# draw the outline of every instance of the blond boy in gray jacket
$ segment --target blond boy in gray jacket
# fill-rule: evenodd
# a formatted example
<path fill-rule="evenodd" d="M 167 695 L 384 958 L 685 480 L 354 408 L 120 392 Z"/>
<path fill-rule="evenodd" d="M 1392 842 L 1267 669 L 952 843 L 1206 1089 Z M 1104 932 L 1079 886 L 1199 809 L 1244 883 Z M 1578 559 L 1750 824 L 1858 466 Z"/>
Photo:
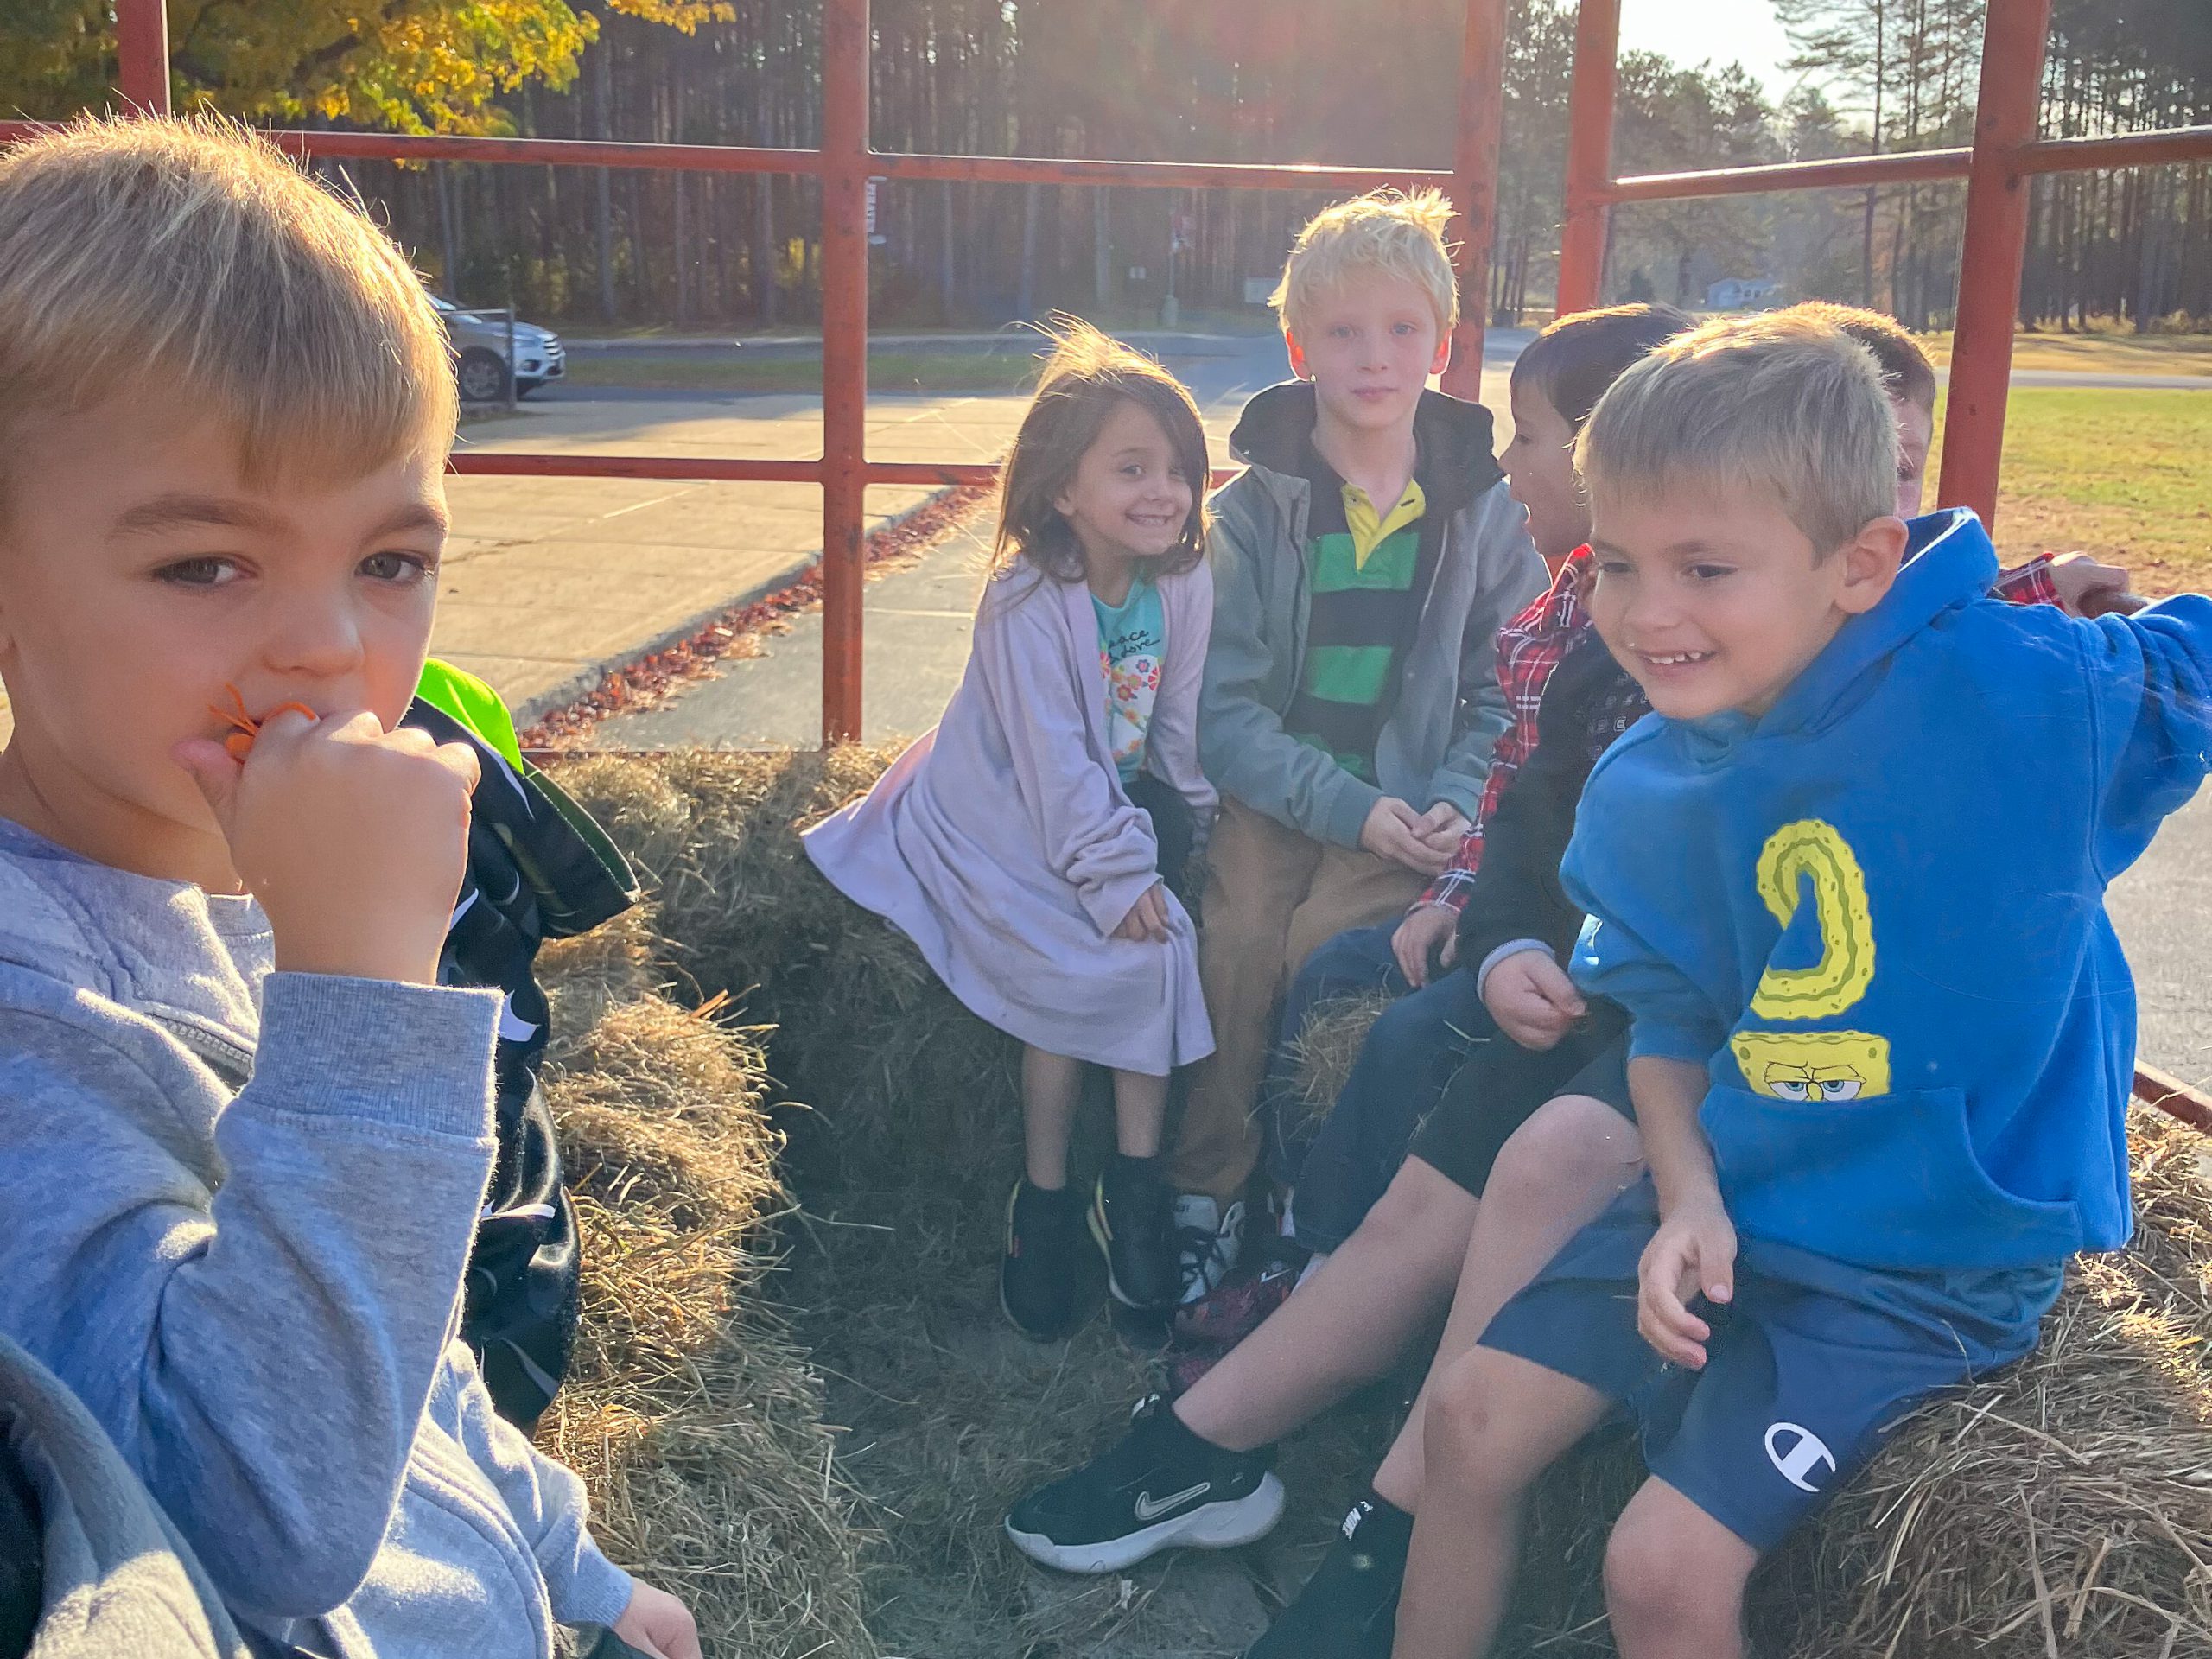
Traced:
<path fill-rule="evenodd" d="M 1339 931 L 1395 918 L 1447 863 L 1476 812 L 1507 709 L 1495 676 L 1495 634 L 1544 586 L 1545 570 L 1493 456 L 1488 410 L 1425 388 L 1447 362 L 1459 299 L 1443 236 L 1450 206 L 1433 190 L 1409 198 L 1385 192 L 1327 208 L 1302 231 L 1274 297 L 1297 380 L 1262 391 L 1247 407 L 1230 442 L 1248 469 L 1214 498 L 1215 622 L 1204 678 L 1199 729 L 1202 760 L 1224 803 L 1207 856 L 1200 963 L 1217 1050 L 1196 1072 L 1174 1154 L 1173 1184 L 1226 1210 L 1243 1189 L 1256 1162 L 1260 1135 L 1252 1119 L 1281 987 L 1315 947 Z"/>
<path fill-rule="evenodd" d="M 438 988 L 437 962 L 465 863 L 474 752 L 399 726 L 423 667 L 447 521 L 442 480 L 455 413 L 447 343 L 415 274 L 366 218 L 244 132 L 203 122 L 84 122 L 0 154 L 0 664 L 16 724 L 0 762 L 0 1328 L 78 1395 L 174 1524 L 257 1650 L 365 1659 L 551 1659 L 562 1625 L 602 1625 L 658 1659 L 698 1659 L 690 1613 L 611 1563 L 591 1539 L 581 1481 L 499 1418 L 455 1325 L 462 1271 L 491 1164 L 495 993 Z M 226 748 L 229 708 L 259 734 Z"/>

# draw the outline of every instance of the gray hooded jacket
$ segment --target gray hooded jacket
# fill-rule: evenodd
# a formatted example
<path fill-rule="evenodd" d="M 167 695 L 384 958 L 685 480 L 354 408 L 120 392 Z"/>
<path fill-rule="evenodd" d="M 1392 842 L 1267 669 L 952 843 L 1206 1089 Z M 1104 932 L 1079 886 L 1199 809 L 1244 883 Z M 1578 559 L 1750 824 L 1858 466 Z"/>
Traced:
<path fill-rule="evenodd" d="M 1215 576 L 1215 610 L 1198 723 L 1203 769 L 1219 791 L 1317 841 L 1355 847 L 1372 804 L 1387 793 L 1421 810 L 1445 801 L 1474 820 L 1509 709 L 1496 677 L 1496 632 L 1546 587 L 1546 570 L 1491 453 L 1491 419 L 1484 407 L 1426 391 L 1416 413 L 1417 477 L 1444 528 L 1440 554 L 1430 569 L 1394 705 L 1375 750 L 1378 789 L 1285 730 L 1283 719 L 1300 686 L 1311 607 L 1306 549 L 1311 486 L 1301 467 L 1314 424 L 1313 386 L 1288 382 L 1255 395 L 1230 438 L 1233 453 L 1249 466 L 1213 496 L 1209 548 Z"/>
<path fill-rule="evenodd" d="M 181 1533 L 241 1624 L 348 1659 L 550 1659 L 560 1624 L 611 1624 L 627 1606 L 632 1584 L 589 1538 L 581 1482 L 498 1417 L 467 1348 L 454 1338 L 462 1271 L 490 1166 L 495 994 L 271 971 L 271 936 L 257 905 L 92 864 L 0 819 L 0 1327 L 76 1392 Z"/>

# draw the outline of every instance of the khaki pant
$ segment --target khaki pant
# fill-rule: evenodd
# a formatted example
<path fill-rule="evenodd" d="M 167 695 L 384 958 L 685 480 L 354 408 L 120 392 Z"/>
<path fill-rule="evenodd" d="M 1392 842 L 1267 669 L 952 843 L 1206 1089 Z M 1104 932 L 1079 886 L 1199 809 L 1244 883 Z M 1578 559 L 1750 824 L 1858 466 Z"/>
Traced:
<path fill-rule="evenodd" d="M 1404 912 L 1425 887 L 1422 875 L 1365 851 L 1319 842 L 1225 798 L 1208 848 L 1199 947 L 1201 981 L 1217 1047 L 1195 1070 L 1171 1160 L 1171 1181 L 1177 1190 L 1210 1194 L 1225 1205 L 1240 1194 L 1259 1157 L 1260 1133 L 1253 1115 L 1274 1034 L 1277 1001 L 1286 982 L 1316 947 L 1342 931 L 1378 924 Z"/>

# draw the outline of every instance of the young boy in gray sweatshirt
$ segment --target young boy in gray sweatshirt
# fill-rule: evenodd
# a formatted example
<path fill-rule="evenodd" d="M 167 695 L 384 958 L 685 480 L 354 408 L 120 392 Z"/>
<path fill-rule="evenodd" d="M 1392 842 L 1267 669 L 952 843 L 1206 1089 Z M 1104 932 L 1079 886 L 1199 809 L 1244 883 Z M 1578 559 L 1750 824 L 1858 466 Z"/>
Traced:
<path fill-rule="evenodd" d="M 442 482 L 455 412 L 446 341 L 415 274 L 374 226 L 257 140 L 207 122 L 84 122 L 0 154 L 0 665 L 15 722 L 0 771 L 0 1326 L 86 1403 L 264 1650 L 391 1659 L 550 1659 L 563 1625 L 600 1625 L 660 1659 L 697 1659 L 698 1642 L 683 1604 L 614 1567 L 590 1538 L 581 1482 L 499 1418 L 455 1325 L 462 1273 L 490 1168 L 496 994 L 435 984 L 466 855 L 474 752 L 399 726 L 424 661 L 447 518 Z M 259 730 L 226 745 L 232 709 Z"/>

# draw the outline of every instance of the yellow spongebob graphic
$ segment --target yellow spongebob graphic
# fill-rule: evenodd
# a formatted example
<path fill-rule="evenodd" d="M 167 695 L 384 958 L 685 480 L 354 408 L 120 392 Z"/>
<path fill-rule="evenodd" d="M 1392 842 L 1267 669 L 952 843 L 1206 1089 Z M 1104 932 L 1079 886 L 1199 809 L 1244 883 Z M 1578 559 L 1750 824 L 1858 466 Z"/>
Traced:
<path fill-rule="evenodd" d="M 1755 1092 L 1786 1100 L 1811 1102 L 1840 1101 L 1885 1095 L 1890 1086 L 1889 1043 L 1884 1037 L 1862 1032 L 1783 1033 L 1738 1031 L 1730 1038 L 1730 1046 L 1750 1088 Z"/>
<path fill-rule="evenodd" d="M 1822 945 L 1821 959 L 1809 969 L 1767 968 L 1751 999 L 1751 1012 L 1767 1020 L 1802 1020 L 1840 1016 L 1863 999 L 1874 975 L 1875 943 L 1863 871 L 1853 852 L 1833 825 L 1807 818 L 1781 827 L 1764 846 L 1756 871 L 1757 891 L 1785 931 L 1796 917 L 1802 890 L 1809 881 Z M 1794 1101 L 1839 1101 L 1885 1095 L 1890 1084 L 1890 1045 L 1881 1035 L 1861 1032 L 1789 1033 L 1738 1031 L 1729 1042 L 1750 1089 L 1764 1095 Z"/>

